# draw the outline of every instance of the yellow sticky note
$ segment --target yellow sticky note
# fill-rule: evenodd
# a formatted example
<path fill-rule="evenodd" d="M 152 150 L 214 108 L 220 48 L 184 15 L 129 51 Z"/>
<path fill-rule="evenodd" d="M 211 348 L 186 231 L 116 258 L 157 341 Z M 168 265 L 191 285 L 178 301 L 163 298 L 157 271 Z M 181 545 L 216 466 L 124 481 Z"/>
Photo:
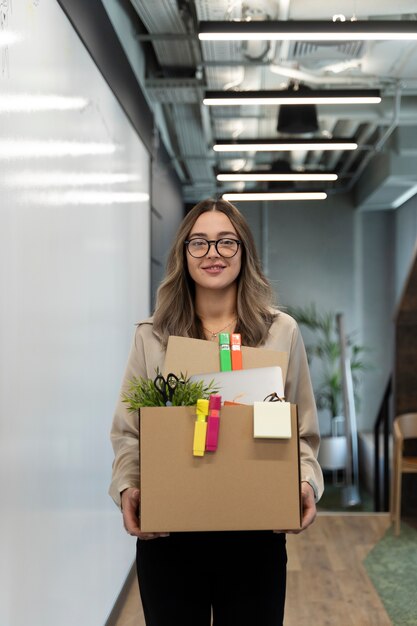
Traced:
<path fill-rule="evenodd" d="M 254 402 L 254 438 L 274 438 L 287 439 L 291 438 L 291 410 L 290 403 L 286 402 Z"/>

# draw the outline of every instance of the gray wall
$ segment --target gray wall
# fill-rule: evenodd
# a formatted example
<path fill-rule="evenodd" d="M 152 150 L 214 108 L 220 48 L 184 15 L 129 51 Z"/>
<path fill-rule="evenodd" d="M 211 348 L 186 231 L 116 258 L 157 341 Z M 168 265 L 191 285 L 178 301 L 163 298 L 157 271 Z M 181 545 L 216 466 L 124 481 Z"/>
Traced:
<path fill-rule="evenodd" d="M 395 226 L 392 235 L 395 244 L 395 262 L 394 285 L 396 302 L 398 303 L 401 298 L 412 260 L 416 252 L 417 224 L 417 196 L 415 196 L 402 207 L 397 210 L 395 216 Z"/>
<path fill-rule="evenodd" d="M 394 282 L 395 250 L 393 235 L 395 220 L 395 213 L 391 211 L 357 213 L 357 264 L 356 268 L 357 288 L 356 295 L 359 307 L 359 326 L 363 343 L 370 349 L 368 358 L 373 368 L 364 374 L 363 398 L 361 412 L 363 430 L 371 430 L 378 412 L 382 397 L 393 366 L 394 330 L 393 312 L 395 307 Z"/>
<path fill-rule="evenodd" d="M 152 203 L 151 226 L 152 241 L 151 246 L 151 305 L 154 306 L 156 291 L 165 273 L 166 258 L 174 238 L 178 225 L 184 214 L 184 205 L 179 181 L 172 169 L 171 160 L 161 144 L 152 163 Z"/>

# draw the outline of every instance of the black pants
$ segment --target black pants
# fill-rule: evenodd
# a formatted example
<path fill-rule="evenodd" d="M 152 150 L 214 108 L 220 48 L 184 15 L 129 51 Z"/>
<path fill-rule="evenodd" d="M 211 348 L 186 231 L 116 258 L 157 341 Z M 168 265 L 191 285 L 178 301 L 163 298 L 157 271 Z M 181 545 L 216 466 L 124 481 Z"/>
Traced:
<path fill-rule="evenodd" d="M 282 626 L 284 610 L 287 560 L 284 534 L 252 531 L 246 532 L 172 533 L 169 537 L 137 542 L 137 567 L 140 592 L 147 626 L 210 626 L 211 612 L 213 608 L 213 626 Z"/>

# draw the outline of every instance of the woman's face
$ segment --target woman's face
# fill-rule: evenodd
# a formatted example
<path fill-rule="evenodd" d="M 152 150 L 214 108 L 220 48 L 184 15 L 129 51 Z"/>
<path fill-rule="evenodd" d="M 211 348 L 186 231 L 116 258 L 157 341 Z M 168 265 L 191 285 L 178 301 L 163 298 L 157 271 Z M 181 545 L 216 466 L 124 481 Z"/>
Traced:
<path fill-rule="evenodd" d="M 230 258 L 226 258 L 219 255 L 214 245 L 211 245 L 209 250 L 205 257 L 195 258 L 186 251 L 187 265 L 191 277 L 197 286 L 208 289 L 224 289 L 235 283 L 241 268 L 241 245 L 236 255 Z M 223 238 L 228 238 L 239 239 L 238 235 L 229 218 L 223 213 L 219 211 L 208 211 L 199 216 L 188 235 L 188 239 L 199 237 L 209 240 L 217 240 Z"/>

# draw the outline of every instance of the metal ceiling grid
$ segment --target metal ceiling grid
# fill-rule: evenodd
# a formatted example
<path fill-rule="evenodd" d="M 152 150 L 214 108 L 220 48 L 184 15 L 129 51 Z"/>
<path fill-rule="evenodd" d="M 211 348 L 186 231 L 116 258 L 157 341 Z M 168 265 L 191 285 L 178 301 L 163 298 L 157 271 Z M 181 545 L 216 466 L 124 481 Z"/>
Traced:
<path fill-rule="evenodd" d="M 273 105 L 264 106 L 254 105 L 250 105 L 243 107 L 230 105 L 225 107 L 212 107 L 212 117 L 214 128 L 223 121 L 228 122 L 230 128 L 230 123 L 234 121 L 237 124 L 243 125 L 249 129 L 251 122 L 268 121 L 276 126 L 272 136 L 276 136 L 276 127 L 278 111 L 278 107 Z M 234 137 L 216 136 L 216 138 L 231 139 Z M 258 133 L 258 127 L 254 132 Z M 249 135 L 245 138 L 251 138 Z"/>
<path fill-rule="evenodd" d="M 296 41 L 290 43 L 287 60 L 289 61 L 308 62 L 308 63 L 324 61 L 328 64 L 330 63 L 362 58 L 366 51 L 366 44 L 360 41 L 342 42 L 338 43 L 332 42 L 300 42 Z"/>
<path fill-rule="evenodd" d="M 416 4 L 415 0 L 396 0 L 396 3 L 391 0 L 368 0 L 360 2 L 349 0 L 326 0 L 326 2 L 317 2 L 317 0 L 291 0 L 289 10 L 289 19 L 302 20 L 309 16 L 313 19 L 322 20 L 331 19 L 334 14 L 342 14 L 349 20 L 353 15 L 358 19 L 401 19 L 401 16 L 416 14 Z"/>
<path fill-rule="evenodd" d="M 162 103 L 185 104 L 198 104 L 202 101 L 204 93 L 204 86 L 203 82 L 197 79 L 167 79 L 147 79 L 145 82 L 146 89 L 153 101 Z"/>
<path fill-rule="evenodd" d="M 198 179 L 204 178 L 209 180 L 212 176 L 212 167 L 213 161 L 207 158 L 207 146 L 202 135 L 201 126 L 201 118 L 200 111 L 198 106 L 177 105 L 175 108 L 175 122 L 180 152 L 186 160 L 187 169 L 191 177 Z"/>
<path fill-rule="evenodd" d="M 208 62 L 232 62 L 242 61 L 242 44 L 238 41 L 201 41 L 201 47 L 204 60 Z"/>
<path fill-rule="evenodd" d="M 176 0 L 159 0 L 156 2 L 149 2 L 149 0 L 130 0 L 144 25 L 150 33 L 164 32 L 185 33 L 185 27 L 178 10 L 178 4 Z"/>
<path fill-rule="evenodd" d="M 244 73 L 241 66 L 236 66 L 236 63 L 242 62 L 241 42 L 201 42 L 201 48 L 207 86 L 208 89 L 229 89 L 237 86 L 244 78 Z M 230 62 L 229 66 L 222 66 L 225 62 Z"/>
<path fill-rule="evenodd" d="M 248 118 L 239 120 L 239 118 L 232 119 L 214 118 L 213 128 L 215 136 L 215 139 L 243 138 L 253 138 L 257 136 L 258 128 L 258 120 L 255 118 Z"/>
<path fill-rule="evenodd" d="M 411 87 L 410 83 L 416 84 L 417 42 L 403 41 L 382 41 L 370 43 L 368 54 L 363 58 L 362 65 L 362 71 L 377 76 L 385 84 L 389 83 L 393 84 L 395 80 L 404 79 Z"/>
<path fill-rule="evenodd" d="M 238 67 L 232 67 L 232 64 L 242 61 L 242 42 L 234 41 L 215 42 L 209 41 L 200 42 L 203 61 L 205 64 L 205 75 L 208 89 L 226 89 L 240 80 L 240 71 Z M 236 1 L 232 2 L 223 0 L 195 0 L 195 6 L 197 17 L 199 21 L 208 20 L 226 20 L 241 19 L 242 13 L 242 2 Z M 231 66 L 221 67 L 221 63 L 230 62 Z M 211 66 L 210 63 L 218 63 L 219 65 Z"/>
<path fill-rule="evenodd" d="M 397 125 L 417 126 L 417 99 L 412 97 L 417 91 L 417 44 L 408 41 L 390 42 L 293 42 L 266 46 L 239 42 L 197 42 L 197 21 L 202 20 L 218 20 L 223 21 L 247 19 L 318 19 L 331 20 L 334 14 L 343 14 L 348 21 L 356 10 L 358 19 L 416 19 L 416 0 L 398 0 L 393 7 L 391 0 L 367 0 L 359 5 L 351 0 L 330 0 L 325 3 L 309 0 L 190 0 L 180 2 L 176 0 L 131 0 L 149 33 L 161 33 L 190 35 L 189 29 L 195 28 L 195 40 L 153 40 L 152 44 L 161 68 L 185 67 L 199 78 L 149 78 L 144 84 L 149 96 L 170 118 L 171 148 L 177 163 L 183 163 L 179 169 L 187 199 L 194 201 L 219 189 L 212 170 L 214 164 L 223 169 L 267 169 L 275 160 L 284 159 L 295 169 L 328 169 L 346 177 L 337 188 L 341 191 L 348 189 L 350 179 L 355 183 L 372 157 L 372 151 L 366 149 L 351 153 L 310 151 L 217 154 L 211 151 L 211 132 L 215 139 L 285 138 L 290 136 L 277 132 L 278 106 L 259 106 L 203 107 L 202 102 L 205 90 L 283 89 L 291 80 L 319 88 L 364 86 L 382 88 L 384 101 L 379 105 L 336 106 L 322 105 L 317 107 L 320 135 L 350 137 L 356 134 L 359 143 L 377 142 L 378 150 L 391 148 L 380 139 L 388 136 Z M 398 83 L 402 80 L 400 106 L 396 107 Z M 386 186 L 395 185 L 387 180 Z"/>
<path fill-rule="evenodd" d="M 130 0 L 147 30 L 150 34 L 165 33 L 179 33 L 186 34 L 187 30 L 178 10 L 178 5 L 176 0 L 157 0 L 156 2 L 145 0 Z M 186 67 L 190 66 L 192 62 L 191 43 L 187 41 L 162 41 L 153 41 L 153 44 L 156 55 L 161 65 L 167 67 L 171 66 Z"/>
<path fill-rule="evenodd" d="M 199 21 L 210 20 L 225 20 L 242 19 L 242 0 L 195 0 L 195 6 L 197 17 Z"/>
<path fill-rule="evenodd" d="M 209 90 L 222 90 L 229 87 L 230 88 L 235 87 L 236 89 L 241 81 L 242 72 L 240 68 L 236 67 L 209 67 L 205 66 L 206 85 Z"/>

